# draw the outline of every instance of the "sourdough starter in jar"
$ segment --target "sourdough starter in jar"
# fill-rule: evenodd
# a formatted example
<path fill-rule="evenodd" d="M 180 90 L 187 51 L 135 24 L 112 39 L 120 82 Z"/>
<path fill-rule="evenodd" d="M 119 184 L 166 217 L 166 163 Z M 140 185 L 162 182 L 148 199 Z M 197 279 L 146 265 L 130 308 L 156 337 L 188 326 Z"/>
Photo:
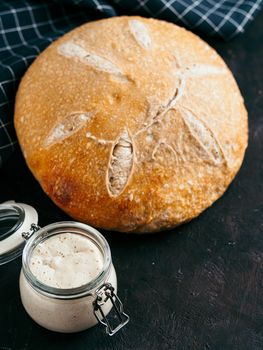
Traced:
<path fill-rule="evenodd" d="M 50 237 L 37 245 L 32 252 L 29 264 L 29 268 L 36 279 L 42 283 L 53 288 L 68 289 L 81 287 L 96 279 L 100 275 L 103 270 L 104 257 L 98 246 L 87 237 L 72 233 L 61 233 Z M 87 329 L 95 325 L 97 321 L 93 313 L 94 290 L 91 290 L 89 295 L 73 298 L 57 298 L 54 292 L 53 296 L 43 294 L 38 289 L 31 286 L 22 271 L 20 277 L 20 288 L 22 301 L 25 308 L 29 314 L 37 323 L 46 328 L 54 331 L 63 332 L 75 332 Z M 116 291 L 117 286 L 115 270 L 112 264 L 106 281 L 112 284 Z M 113 305 L 107 302 L 102 308 L 106 316 Z"/>
<path fill-rule="evenodd" d="M 37 246 L 34 250 L 30 260 L 30 266 L 31 272 L 35 275 L 38 280 L 47 285 L 58 288 L 75 288 L 85 284 L 92 280 L 102 271 L 103 265 L 103 255 L 93 242 L 85 237 L 74 234 L 64 233 L 52 237 Z"/>

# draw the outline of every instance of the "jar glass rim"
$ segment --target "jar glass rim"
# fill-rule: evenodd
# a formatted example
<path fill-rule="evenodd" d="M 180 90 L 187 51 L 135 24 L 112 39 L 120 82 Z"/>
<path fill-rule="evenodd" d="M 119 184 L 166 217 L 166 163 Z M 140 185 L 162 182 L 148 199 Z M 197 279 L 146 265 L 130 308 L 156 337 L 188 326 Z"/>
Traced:
<path fill-rule="evenodd" d="M 24 248 L 22 258 L 22 267 L 24 275 L 31 286 L 40 293 L 52 298 L 61 299 L 74 299 L 93 294 L 94 290 L 98 288 L 107 278 L 109 274 L 111 266 L 111 251 L 108 243 L 102 234 L 91 226 L 81 223 L 73 221 L 63 221 L 61 222 L 56 222 L 41 228 L 30 237 Z M 30 260 L 32 252 L 38 244 L 55 235 L 61 234 L 66 233 L 79 234 L 86 237 L 91 240 L 98 247 L 102 254 L 103 258 L 103 266 L 101 272 L 93 279 L 87 283 L 78 287 L 72 288 L 58 288 L 50 286 L 40 281 L 32 272 L 30 268 Z"/>

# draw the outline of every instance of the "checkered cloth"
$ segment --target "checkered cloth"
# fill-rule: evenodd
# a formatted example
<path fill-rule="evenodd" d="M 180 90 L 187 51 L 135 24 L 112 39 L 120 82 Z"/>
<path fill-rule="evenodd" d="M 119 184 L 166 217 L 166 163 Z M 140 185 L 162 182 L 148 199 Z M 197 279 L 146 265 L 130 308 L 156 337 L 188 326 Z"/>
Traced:
<path fill-rule="evenodd" d="M 33 0 L 0 0 L 0 7 L 0 165 L 13 151 L 17 142 L 13 125 L 13 112 L 15 95 L 19 81 L 34 58 L 55 39 L 77 26 L 89 20 L 125 14 L 135 14 L 160 18 L 179 23 L 189 28 L 201 31 L 209 35 L 216 35 L 225 39 L 229 39 L 242 32 L 262 6 L 263 0 L 52 0 L 41 1 Z"/>

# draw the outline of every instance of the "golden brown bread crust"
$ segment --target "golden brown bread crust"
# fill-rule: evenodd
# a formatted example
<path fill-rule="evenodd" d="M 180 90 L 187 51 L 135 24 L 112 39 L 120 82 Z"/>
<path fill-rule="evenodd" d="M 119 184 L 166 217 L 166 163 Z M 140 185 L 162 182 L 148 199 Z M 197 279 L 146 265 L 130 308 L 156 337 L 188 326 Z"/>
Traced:
<path fill-rule="evenodd" d="M 74 218 L 101 228 L 130 232 L 152 232 L 171 228 L 195 217 L 222 195 L 240 168 L 247 144 L 247 113 L 235 80 L 223 61 L 213 49 L 192 33 L 175 25 L 162 21 L 137 17 L 116 17 L 88 23 L 72 31 L 50 45 L 33 63 L 21 81 L 17 95 L 15 110 L 15 125 L 20 144 L 28 165 L 44 190 L 56 204 Z"/>

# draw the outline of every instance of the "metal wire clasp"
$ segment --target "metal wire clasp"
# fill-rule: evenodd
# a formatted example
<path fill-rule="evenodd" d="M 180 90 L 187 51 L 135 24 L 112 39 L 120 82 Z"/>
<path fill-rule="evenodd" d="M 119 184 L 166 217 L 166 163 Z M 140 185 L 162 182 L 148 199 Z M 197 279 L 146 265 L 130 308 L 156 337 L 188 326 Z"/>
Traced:
<path fill-rule="evenodd" d="M 30 227 L 30 228 L 29 232 L 22 232 L 22 237 L 27 240 L 28 239 L 36 232 L 40 229 L 40 226 L 36 225 L 37 224 L 32 223 Z"/>
<path fill-rule="evenodd" d="M 123 305 L 119 298 L 114 292 L 114 287 L 110 283 L 106 283 L 96 290 L 97 297 L 93 303 L 93 311 L 95 316 L 98 321 L 106 327 L 106 333 L 111 336 L 117 332 L 129 322 L 129 316 L 123 312 Z M 113 305 L 115 311 L 118 318 L 119 323 L 114 329 L 110 324 L 108 319 L 103 312 L 102 307 L 109 299 Z"/>

